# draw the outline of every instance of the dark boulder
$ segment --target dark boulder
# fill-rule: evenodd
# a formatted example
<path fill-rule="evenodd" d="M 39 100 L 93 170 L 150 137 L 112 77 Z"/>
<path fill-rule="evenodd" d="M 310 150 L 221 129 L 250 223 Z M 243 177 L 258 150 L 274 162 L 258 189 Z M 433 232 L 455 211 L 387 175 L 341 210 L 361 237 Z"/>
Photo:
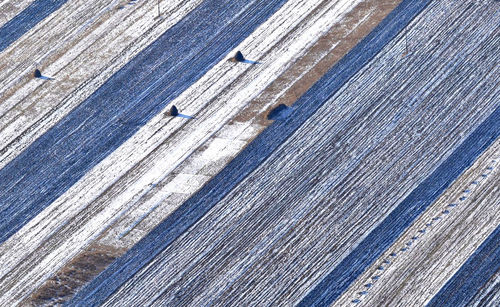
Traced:
<path fill-rule="evenodd" d="M 34 77 L 36 78 L 40 78 L 42 75 L 39 69 L 36 69 L 34 73 Z"/>
<path fill-rule="evenodd" d="M 178 109 L 177 109 L 175 105 L 171 107 L 170 112 L 170 116 L 175 116 L 179 115 Z"/>
<path fill-rule="evenodd" d="M 238 62 L 243 62 L 245 59 L 241 52 L 239 51 L 237 51 L 235 57 L 234 55 L 234 60 Z"/>
<path fill-rule="evenodd" d="M 281 104 L 277 106 L 277 107 L 270 111 L 267 117 L 268 120 L 283 120 L 287 118 L 292 112 L 293 110 L 292 108 L 285 105 L 286 104 Z"/>

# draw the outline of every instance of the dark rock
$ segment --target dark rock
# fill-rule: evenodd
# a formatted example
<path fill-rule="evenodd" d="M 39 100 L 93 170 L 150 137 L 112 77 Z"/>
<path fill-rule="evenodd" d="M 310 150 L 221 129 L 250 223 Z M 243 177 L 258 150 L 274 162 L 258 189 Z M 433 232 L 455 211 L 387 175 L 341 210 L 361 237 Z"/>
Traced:
<path fill-rule="evenodd" d="M 234 60 L 238 62 L 243 62 L 245 59 L 241 52 L 239 51 L 237 51 L 235 57 L 234 55 Z"/>
<path fill-rule="evenodd" d="M 42 75 L 39 69 L 36 69 L 34 73 L 34 77 L 36 78 L 40 78 Z"/>
<path fill-rule="evenodd" d="M 267 117 L 268 120 L 283 120 L 290 115 L 293 110 L 292 108 L 285 105 L 285 104 L 281 104 L 278 106 L 270 111 Z"/>
<path fill-rule="evenodd" d="M 171 107 L 170 112 L 170 116 L 175 116 L 179 115 L 178 109 L 177 109 L 175 105 Z"/>

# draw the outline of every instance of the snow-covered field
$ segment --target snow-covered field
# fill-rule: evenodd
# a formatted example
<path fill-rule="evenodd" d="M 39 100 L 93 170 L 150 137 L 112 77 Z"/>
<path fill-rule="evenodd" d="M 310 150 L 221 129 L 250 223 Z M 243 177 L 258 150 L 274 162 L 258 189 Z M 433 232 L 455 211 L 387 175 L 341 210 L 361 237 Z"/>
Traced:
<path fill-rule="evenodd" d="M 3 167 L 94 92 L 108 79 L 147 46 L 180 20 L 202 1 L 200 0 L 186 1 L 162 1 L 163 9 L 169 13 L 163 20 L 154 20 L 154 4 L 142 1 L 121 9 L 116 9 L 118 1 L 92 1 L 72 1 L 53 14 L 54 16 L 40 23 L 3 52 L 0 58 L 0 67 L 6 67 L 0 71 L 0 96 L 2 100 L 0 107 L 0 167 Z M 44 75 L 56 79 L 51 81 L 31 78 L 35 68 L 39 68 Z"/>
<path fill-rule="evenodd" d="M 0 1 L 0 27 L 2 26 L 29 6 L 35 0 L 19 0 L 17 1 L 4 0 Z"/>
<path fill-rule="evenodd" d="M 106 158 L 97 164 L 63 194 L 11 236 L 0 246 L 3 297 L 7 301 L 14 302 L 25 297 L 106 230 L 106 235 L 99 240 L 106 244 L 127 249 L 170 213 L 214 175 L 252 139 L 265 127 L 253 118 L 236 122 L 231 120 L 315 43 L 324 34 L 359 2 L 349 1 L 288 1 L 284 6 L 254 31 L 233 50 L 244 50 L 246 58 L 260 62 L 254 65 L 227 62 L 232 53 L 225 56 L 201 78 L 152 118 L 131 137 Z M 5 101 L 2 105 L 2 166 L 6 165 L 88 97 L 126 63 L 169 28 L 197 6 L 200 1 L 182 2 L 162 3 L 163 10 L 175 12 L 158 21 L 152 20 L 154 6 L 141 2 L 116 10 L 117 3 L 93 3 L 90 8 L 79 2 L 67 3 L 49 19 L 39 24 L 4 52 L 4 63 L 16 60 L 21 66 L 2 71 L 6 78 L 1 84 Z M 34 67 L 28 60 L 35 58 L 44 75 L 55 78 L 51 81 L 28 78 Z M 34 45 L 41 30 L 46 28 L 53 31 L 42 36 L 48 42 L 43 48 L 28 48 L 20 55 L 20 47 Z M 196 119 L 171 118 L 164 115 L 172 103 L 177 105 L 183 114 L 192 115 Z M 62 41 L 56 33 L 69 33 Z M 261 111 L 276 102 L 274 98 Z M 146 217 L 149 222 L 137 227 Z M 61 18 L 67 18 L 72 22 L 60 22 Z M 154 86 L 150 86 L 150 91 L 158 91 Z M 72 14 L 80 18 L 68 18 Z M 150 93 L 142 92 L 143 97 Z"/>
<path fill-rule="evenodd" d="M 200 218 L 182 232 L 178 231 L 187 220 L 215 194 L 208 190 L 191 201 L 183 212 L 155 230 L 118 264 L 113 266 L 78 299 L 82 306 L 87 299 L 116 306 L 132 301 L 140 305 L 161 304 L 184 305 L 214 304 L 247 305 L 297 304 L 321 281 L 339 268 L 340 275 L 325 287 L 317 289 L 302 305 L 336 304 L 335 293 L 345 291 L 351 279 L 371 268 L 367 265 L 378 259 L 377 248 L 384 250 L 398 244 L 398 238 L 428 206 L 431 213 L 436 197 L 500 135 L 499 112 L 498 62 L 494 55 L 499 45 L 498 26 L 491 27 L 499 17 L 498 7 L 480 3 L 433 2 L 412 23 L 409 28 L 392 41 L 370 62 L 331 97 L 325 93 L 340 70 L 333 70 L 299 101 L 295 115 L 323 102 L 317 97 L 327 97 L 326 102 L 275 150 L 239 183 L 217 193 L 228 193 Z M 463 250 L 462 261 L 498 226 L 498 215 L 491 216 L 493 224 L 485 228 L 478 224 L 471 228 L 479 231 L 478 242 L 457 246 L 456 252 Z M 272 136 L 288 130 L 285 124 L 270 127 L 251 150 L 244 152 L 241 160 L 253 158 L 262 146 L 273 144 Z M 478 203 L 490 211 L 498 208 L 498 194 L 487 187 L 497 184 L 492 172 L 482 197 Z M 436 281 L 432 289 L 435 294 L 458 267 L 458 262 Z M 464 220 L 451 218 L 462 211 L 457 208 L 448 221 L 466 227 L 475 221 L 469 217 Z M 346 268 L 343 261 L 359 246 L 360 259 Z M 365 247 L 363 240 L 376 230 L 376 248 Z M 499 155 L 495 145 L 485 154 L 488 158 Z M 483 164 L 472 165 L 472 174 L 482 170 Z M 234 172 L 241 171 L 240 162 L 230 166 Z M 446 263 L 450 256 L 442 253 L 438 260 Z M 406 34 L 411 48 L 405 56 Z M 399 269 L 403 275 L 406 268 L 393 266 L 393 270 Z M 347 305 L 359 303 L 353 296 Z M 456 184 L 461 186 L 460 176 Z"/>
<path fill-rule="evenodd" d="M 480 245 L 500 224 L 500 213 L 498 201 L 500 197 L 500 139 L 497 139 L 486 152 L 439 197 L 392 245 L 389 249 L 366 270 L 335 303 L 341 306 L 348 305 L 355 300 L 360 300 L 360 306 L 372 306 L 404 304 L 427 305 L 448 279 L 450 279 Z"/>
<path fill-rule="evenodd" d="M 59 278 L 76 260 L 91 249 L 115 258 L 132 249 L 77 295 L 71 304 L 90 305 L 280 305 L 421 305 L 432 300 L 446 283 L 453 280 L 483 243 L 487 245 L 499 224 L 500 98 L 498 51 L 500 44 L 500 3 L 492 1 L 428 1 L 403 1 L 403 5 L 295 103 L 291 118 L 271 124 L 264 116 L 325 57 L 343 43 L 336 41 L 316 54 L 307 65 L 297 66 L 330 31 L 350 32 L 381 20 L 373 17 L 378 7 L 369 0 L 305 0 L 161 1 L 162 16 L 157 18 L 157 1 L 76 1 L 58 1 L 60 7 L 10 43 L 0 40 L 0 97 L 0 298 L 2 305 L 49 304 L 65 300 L 99 273 L 89 261 L 73 274 L 89 274 L 76 282 Z M 14 6 L 0 0 L 0 34 L 6 21 L 22 14 L 34 1 L 20 1 Z M 239 49 L 248 60 L 245 64 L 228 61 Z M 343 24 L 358 9 L 363 11 L 358 20 Z M 180 110 L 181 117 L 168 116 L 172 104 Z M 31 77 L 36 67 L 50 80 Z M 64 294 L 44 289 L 69 288 Z M 21 18 L 13 26 L 22 26 Z"/>

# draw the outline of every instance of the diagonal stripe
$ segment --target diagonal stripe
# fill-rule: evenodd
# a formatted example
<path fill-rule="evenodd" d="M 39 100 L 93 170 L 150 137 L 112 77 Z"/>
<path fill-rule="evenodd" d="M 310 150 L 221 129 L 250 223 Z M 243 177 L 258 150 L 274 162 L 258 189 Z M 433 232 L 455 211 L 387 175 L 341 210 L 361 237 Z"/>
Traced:
<path fill-rule="evenodd" d="M 273 302 L 297 302 L 352 249 L 395 208 L 414 189 L 438 167 L 496 109 L 499 92 L 496 88 L 494 62 L 490 57 L 498 40 L 488 22 L 495 15 L 493 9 L 487 9 L 482 22 L 476 22 L 481 9 L 464 15 L 466 4 L 460 6 L 460 18 L 455 22 L 460 31 L 448 27 L 438 36 L 428 40 L 427 32 L 442 28 L 443 17 L 422 33 L 426 44 L 419 44 L 419 50 L 406 63 L 397 63 L 404 45 L 404 34 L 395 39 L 326 103 L 304 123 L 248 177 L 244 168 L 234 169 L 227 175 L 246 177 L 207 213 L 123 284 L 104 303 L 117 306 L 129 301 L 149 303 L 157 297 L 164 304 L 197 304 L 211 300 L 216 304 L 258 305 Z M 320 105 L 329 92 L 316 88 L 309 93 L 309 99 Z M 210 189 L 190 211 L 203 210 L 207 200 L 219 195 Z M 410 32 L 414 38 L 414 28 L 436 19 L 432 13 L 420 17 Z M 299 103 L 293 116 L 309 111 L 310 104 Z M 261 144 L 261 150 L 273 145 L 273 138 Z M 445 43 L 435 50 L 435 41 L 444 39 Z M 283 131 L 275 130 L 271 138 L 281 137 Z M 398 96 L 397 103 L 382 97 L 393 97 L 396 92 Z M 322 86 L 338 81 L 331 76 Z M 149 248 L 136 253 L 154 252 L 156 247 Z M 479 79 L 469 80 L 470 73 L 478 74 Z M 397 190 L 397 194 L 385 194 L 385 190 Z M 445 51 L 446 58 L 439 57 L 440 51 Z M 157 233 L 159 241 L 164 240 L 162 233 Z M 110 278 L 105 288 L 116 281 Z M 369 112 L 378 112 L 377 116 L 369 116 Z M 406 71 L 414 71 L 410 79 Z M 471 35 L 474 39 L 459 39 Z M 448 40 L 450 33 L 458 33 Z"/>
<path fill-rule="evenodd" d="M 436 201 L 432 203 L 392 245 L 333 303 L 337 306 L 350 305 L 354 300 L 359 306 L 404 305 L 425 306 L 482 244 L 500 223 L 500 212 L 499 208 L 500 191 L 497 187 L 500 181 L 500 170 L 498 160 L 500 156 L 500 137 L 462 174 L 453 183 Z"/>
<path fill-rule="evenodd" d="M 31 4 L 37 0 L 18 0 L 14 2 L 10 0 L 0 0 L 0 27 L 3 27 L 2 26 L 13 18 L 24 10 Z"/>
<path fill-rule="evenodd" d="M 141 2 L 126 9 L 117 9 L 118 0 L 110 1 L 94 1 L 91 6 L 86 0 L 68 2 L 52 16 L 44 20 L 4 51 L 6 56 L 0 58 L 0 66 L 4 65 L 6 69 L 0 70 L 0 131 L 0 170 L 36 140 L 67 115 L 73 109 L 86 99 L 121 68 L 202 2 L 202 0 L 187 0 L 161 1 L 162 7 L 169 15 L 161 19 L 153 19 L 151 13 L 156 7 L 156 3 Z M 33 74 L 33 60 L 46 75 L 56 77 L 55 83 L 26 77 Z M 61 33 L 65 33 L 64 38 L 60 38 Z"/>
<path fill-rule="evenodd" d="M 488 282 L 484 284 L 470 300 L 468 306 L 473 307 L 500 306 L 500 268 Z"/>
<path fill-rule="evenodd" d="M 380 26 L 369 35 L 336 65 L 297 102 L 295 109 L 301 109 L 285 123 L 276 123 L 270 126 L 220 173 L 197 193 L 122 257 L 120 258 L 90 284 L 77 294 L 70 304 L 100 304 L 153 258 L 170 244 L 199 219 L 264 160 L 316 111 L 322 104 L 373 57 L 405 26 L 404 22 L 391 22 L 395 19 L 399 20 L 400 16 L 392 14 L 389 20 L 383 21 Z"/>
<path fill-rule="evenodd" d="M 199 148 L 199 144 L 207 144 L 203 140 L 219 130 L 222 124 L 239 113 L 244 106 L 252 103 L 254 97 L 268 86 L 269 82 L 282 73 L 288 63 L 293 63 L 315 40 L 318 31 L 330 28 L 345 10 L 355 4 L 350 1 L 332 3 L 322 0 L 307 1 L 301 0 L 289 1 L 238 46 L 248 58 L 261 60 L 264 65 L 235 65 L 224 60 L 220 62 L 187 90 L 171 102 L 181 107 L 183 111 L 196 116 L 196 120 L 187 122 L 163 116 L 169 107 L 158 114 L 122 145 L 90 171 L 53 203 L 0 246 L 0 261 L 7 261 L 0 273 L 7 274 L 0 284 L 9 286 L 4 297 L 18 297 L 19 293 L 27 293 L 50 273 L 60 268 L 92 241 L 95 245 L 99 240 L 94 241 L 97 235 L 106 229 L 106 233 L 112 233 L 117 229 L 111 225 L 119 216 L 134 219 L 134 208 L 158 189 L 149 187 L 160 187 L 171 180 L 171 172 L 188 154 L 193 157 L 192 151 L 198 148 L 205 153 L 212 152 L 206 158 L 223 168 L 218 162 L 222 156 L 211 149 Z M 132 240 L 125 243 L 114 236 L 105 243 L 125 248 L 133 246 Z M 168 215 L 160 206 L 155 213 L 155 225 L 147 226 L 150 230 L 164 219 L 156 213 Z M 327 14 L 319 14 L 321 18 L 314 18 L 315 7 L 327 3 L 320 8 Z M 137 242 L 145 233 L 139 237 L 134 232 L 130 237 Z M 181 199 L 178 203 L 169 207 L 169 213 L 179 206 Z M 208 176 L 214 175 L 214 167 L 209 167 Z M 260 125 L 252 123 L 252 130 L 257 129 Z M 218 103 L 210 103 L 216 95 Z M 90 216 L 84 212 L 100 212 Z M 249 121 L 259 120 L 250 116 Z M 133 165 L 133 171 L 126 173 Z M 134 178 L 133 173 L 141 175 Z M 226 140 L 233 145 L 237 143 Z M 49 246 L 48 250 L 41 246 Z"/>
<path fill-rule="evenodd" d="M 0 53 L 38 23 L 62 6 L 68 0 L 36 0 L 20 13 L 3 25 L 0 29 Z"/>
<path fill-rule="evenodd" d="M 192 84 L 279 8 L 285 1 L 242 1 L 221 2 L 217 1 L 205 1 L 180 22 L 170 29 L 148 48 L 142 52 L 60 122 L 0 171 L 0 193 L 2 200 L 0 207 L 1 220 L 0 225 L 0 242 L 4 241 L 65 191 L 79 179 L 91 168 L 104 158 L 132 135 L 170 101 Z"/>
<path fill-rule="evenodd" d="M 500 134 L 500 106 L 430 175 L 376 228 L 328 275 L 303 299 L 300 306 L 323 306 L 331 304 L 351 283 L 389 247 L 414 220 L 466 169 L 471 165 L 474 161 Z"/>
<path fill-rule="evenodd" d="M 451 279 L 446 284 L 430 302 L 427 306 L 451 306 L 456 307 L 469 305 L 471 299 L 488 281 L 500 268 L 500 225 L 495 230 L 483 243 Z"/>

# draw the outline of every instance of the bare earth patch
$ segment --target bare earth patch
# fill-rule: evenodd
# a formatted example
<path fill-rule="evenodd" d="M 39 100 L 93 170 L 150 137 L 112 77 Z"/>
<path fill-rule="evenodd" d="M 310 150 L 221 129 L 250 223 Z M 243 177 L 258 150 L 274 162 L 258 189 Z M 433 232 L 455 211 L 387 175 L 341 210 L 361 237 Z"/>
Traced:
<path fill-rule="evenodd" d="M 281 76 L 272 83 L 258 98 L 254 100 L 250 107 L 242 111 L 242 113 L 234 119 L 235 122 L 244 121 L 256 117 L 260 124 L 268 126 L 271 122 L 265 118 L 268 112 L 273 108 L 280 104 L 291 105 L 310 88 L 336 63 L 380 23 L 402 0 L 388 0 L 382 1 L 368 0 L 361 3 L 344 17 L 341 23 L 333 27 L 327 34 L 320 38 L 316 44 L 298 61 Z M 270 108 L 262 111 L 262 107 L 268 103 L 270 99 L 276 99 L 275 104 Z M 285 87 L 290 87 L 283 93 Z"/>
<path fill-rule="evenodd" d="M 28 305 L 37 306 L 49 306 L 62 304 L 74 295 L 76 290 L 94 278 L 98 273 L 102 271 L 118 257 L 126 251 L 113 248 L 104 246 L 94 245 L 82 253 L 51 278 L 35 293 L 30 297 Z"/>

